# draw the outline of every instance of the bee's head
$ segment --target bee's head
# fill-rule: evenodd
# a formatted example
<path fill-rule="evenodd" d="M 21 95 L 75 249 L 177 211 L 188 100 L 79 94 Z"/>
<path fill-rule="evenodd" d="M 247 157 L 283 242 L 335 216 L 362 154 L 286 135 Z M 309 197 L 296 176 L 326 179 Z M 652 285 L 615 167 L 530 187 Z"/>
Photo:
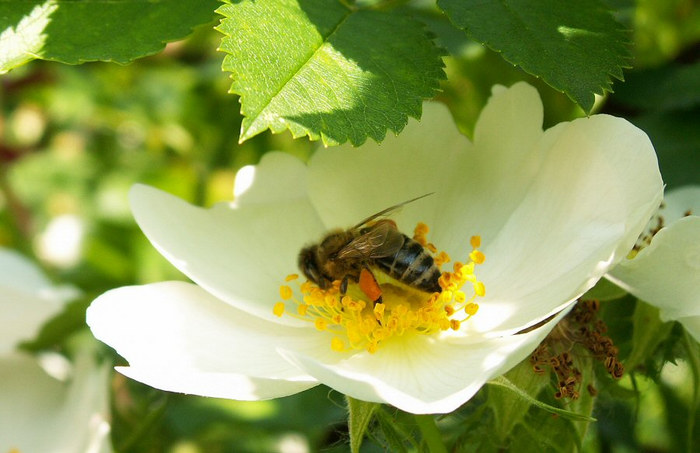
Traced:
<path fill-rule="evenodd" d="M 313 245 L 302 249 L 298 257 L 298 265 L 301 271 L 308 280 L 318 285 L 320 288 L 325 289 L 329 286 L 330 280 L 322 273 L 318 259 L 318 245 Z"/>

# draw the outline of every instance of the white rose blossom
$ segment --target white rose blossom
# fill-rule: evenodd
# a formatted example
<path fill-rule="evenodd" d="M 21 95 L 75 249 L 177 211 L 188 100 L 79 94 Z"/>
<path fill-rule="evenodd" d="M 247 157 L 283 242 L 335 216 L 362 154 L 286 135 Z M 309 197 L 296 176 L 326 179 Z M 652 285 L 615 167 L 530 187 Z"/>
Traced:
<path fill-rule="evenodd" d="M 321 383 L 359 400 L 388 403 L 411 413 L 446 413 L 465 403 L 488 380 L 503 373 L 528 356 L 578 298 L 631 250 L 637 238 L 662 199 L 662 184 L 654 151 L 646 135 L 625 120 L 600 114 L 542 130 L 543 107 L 535 89 L 523 82 L 508 88 L 496 86 L 476 125 L 473 144 L 458 132 L 448 111 L 438 104 L 425 104 L 422 122 L 411 121 L 398 137 L 389 137 L 380 145 L 319 149 L 306 165 L 292 156 L 278 152 L 265 154 L 259 165 L 242 169 L 237 176 L 234 201 L 202 209 L 155 189 L 137 184 L 129 195 L 136 220 L 155 248 L 196 283 L 166 282 L 115 289 L 98 297 L 87 311 L 88 322 L 97 338 L 114 347 L 130 364 L 118 370 L 131 378 L 164 390 L 243 400 L 256 400 L 291 395 Z M 296 270 L 300 248 L 321 239 L 330 228 L 347 228 L 389 206 L 429 193 L 391 216 L 408 236 L 421 221 L 431 227 L 427 238 L 456 262 L 453 285 L 434 296 L 380 280 L 383 293 L 382 314 L 354 288 L 347 291 L 353 297 L 341 298 L 336 285 L 326 292 L 300 281 L 284 282 Z M 444 318 L 412 323 L 436 306 Z M 355 324 L 352 315 L 367 320 Z M 393 324 L 408 328 L 390 330 Z"/>
<path fill-rule="evenodd" d="M 76 291 L 68 287 L 56 287 L 51 282 L 41 271 L 38 267 L 21 255 L 11 250 L 0 248 L 0 307 L 2 311 L 0 335 L 0 355 L 14 350 L 18 344 L 24 341 L 33 339 L 38 333 L 43 324 L 62 310 L 66 301 L 70 299 L 76 295 Z"/>
<path fill-rule="evenodd" d="M 108 413 L 108 385 L 109 367 L 97 365 L 89 349 L 79 353 L 74 367 L 59 354 L 47 354 L 38 358 L 16 348 L 21 342 L 33 339 L 45 323 L 62 310 L 66 302 L 76 296 L 77 291 L 72 288 L 55 286 L 35 265 L 14 251 L 0 248 L 0 362 L 0 452 L 93 453 L 110 452 Z"/>
<path fill-rule="evenodd" d="M 663 205 L 649 223 L 647 231 L 641 236 L 635 251 L 608 274 L 607 278 L 638 298 L 660 309 L 660 316 L 663 321 L 678 320 L 696 340 L 700 340 L 700 186 L 686 186 L 669 191 L 665 196 Z"/>

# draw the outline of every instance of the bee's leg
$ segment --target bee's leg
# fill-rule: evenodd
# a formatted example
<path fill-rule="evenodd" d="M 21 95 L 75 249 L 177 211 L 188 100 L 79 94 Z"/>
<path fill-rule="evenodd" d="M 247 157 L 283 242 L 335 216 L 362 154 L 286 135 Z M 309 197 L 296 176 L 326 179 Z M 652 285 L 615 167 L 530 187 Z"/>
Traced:
<path fill-rule="evenodd" d="M 349 275 L 345 275 L 341 282 L 339 289 L 341 295 L 345 295 L 347 291 L 348 285 L 350 280 L 350 276 Z"/>
<path fill-rule="evenodd" d="M 360 273 L 359 279 L 359 283 L 360 289 L 364 292 L 375 305 L 382 302 L 382 292 L 380 287 L 374 276 L 371 271 L 367 267 L 363 267 Z"/>

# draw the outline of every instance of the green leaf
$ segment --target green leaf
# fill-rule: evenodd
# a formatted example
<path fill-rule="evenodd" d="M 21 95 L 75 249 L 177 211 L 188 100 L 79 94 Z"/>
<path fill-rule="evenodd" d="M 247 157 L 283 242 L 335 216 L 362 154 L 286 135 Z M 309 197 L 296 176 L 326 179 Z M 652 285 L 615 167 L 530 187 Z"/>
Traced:
<path fill-rule="evenodd" d="M 596 285 L 592 288 L 581 297 L 582 300 L 587 300 L 596 299 L 600 301 L 607 301 L 620 299 L 627 294 L 627 292 L 613 283 L 606 279 L 601 279 L 596 284 Z"/>
<path fill-rule="evenodd" d="M 518 425 L 509 439 L 509 445 L 520 453 L 538 453 L 542 452 L 555 453 L 568 453 L 580 451 L 581 440 L 571 420 L 564 419 L 540 412 L 538 415 L 531 414 L 524 423 Z"/>
<path fill-rule="evenodd" d="M 226 4 L 217 10 L 224 18 L 218 28 L 224 35 L 220 49 L 227 53 L 222 68 L 232 73 L 233 83 L 230 91 L 241 96 L 241 112 L 244 116 L 240 137 L 241 143 L 269 128 L 274 134 L 289 129 L 295 138 L 306 135 L 313 140 L 321 139 L 327 146 L 349 141 L 357 147 L 370 137 L 379 143 L 385 137 L 387 128 L 398 134 L 406 124 L 409 116 L 419 118 L 423 100 L 434 95 L 444 74 L 440 51 L 430 39 L 423 24 L 397 11 L 389 12 L 349 9 L 338 2 L 323 0 L 271 0 L 261 1 L 243 0 L 232 4 Z"/>
<path fill-rule="evenodd" d="M 407 442 L 411 442 L 414 451 L 417 450 L 418 446 L 409 433 L 402 429 L 396 419 L 388 414 L 381 405 L 375 412 L 375 417 L 383 435 L 386 445 L 382 445 L 386 451 L 390 451 L 398 453 L 405 453 L 409 451 L 404 444 Z"/>
<path fill-rule="evenodd" d="M 624 362 L 625 368 L 629 371 L 635 370 L 638 366 L 643 364 L 646 360 L 651 358 L 654 352 L 662 342 L 667 338 L 673 326 L 673 323 L 665 323 L 660 320 L 658 309 L 641 301 L 638 301 L 635 308 L 633 319 L 632 349 L 629 355 Z"/>
<path fill-rule="evenodd" d="M 373 417 L 375 412 L 380 404 L 362 401 L 350 397 L 346 397 L 348 410 L 348 427 L 350 439 L 350 449 L 352 453 L 359 453 L 361 445 L 370 422 Z"/>
<path fill-rule="evenodd" d="M 674 109 L 688 109 L 700 105 L 700 61 L 685 65 L 672 64 L 651 69 L 629 72 L 626 81 L 617 87 L 614 101 L 627 107 L 653 111 L 666 111 Z"/>
<path fill-rule="evenodd" d="M 182 39 L 190 33 L 193 27 L 212 21 L 217 0 L 117 0 L 108 2 L 95 0 L 69 1 L 45 0 L 2 0 L 0 4 L 0 75 L 35 58 L 73 64 L 96 60 L 127 63 L 137 58 L 156 53 L 164 48 L 166 42 Z"/>
<path fill-rule="evenodd" d="M 603 94 L 607 91 L 611 91 L 612 77 L 623 80 L 622 67 L 627 67 L 629 55 L 626 45 L 628 40 L 621 26 L 599 0 L 580 0 L 573 2 L 557 0 L 540 0 L 536 1 L 516 0 L 487 1 L 475 0 L 438 0 L 438 4 L 457 26 L 464 29 L 474 39 L 501 53 L 506 60 L 521 67 L 529 73 L 541 78 L 554 88 L 564 92 L 587 112 L 592 109 L 594 102 L 594 93 Z"/>
<path fill-rule="evenodd" d="M 528 398 L 520 397 L 514 399 L 513 388 L 497 386 L 490 387 L 488 391 L 488 404 L 494 412 L 495 426 L 493 433 L 498 444 L 504 445 L 507 439 L 516 425 L 521 422 L 531 407 L 536 397 L 549 383 L 549 374 L 540 375 L 534 372 L 532 365 L 529 360 L 525 360 L 504 375 L 503 380 L 528 396 Z"/>
<path fill-rule="evenodd" d="M 700 174 L 697 170 L 697 165 L 688 165 L 688 162 L 697 162 L 700 148 L 700 128 L 697 127 L 700 122 L 700 108 L 696 107 L 694 109 L 670 112 L 655 112 L 642 115 L 631 119 L 632 123 L 646 132 L 654 144 L 659 160 L 659 165 L 668 189 L 690 184 L 700 184 Z"/>
<path fill-rule="evenodd" d="M 594 384 L 595 378 L 592 367 L 593 361 L 579 350 L 575 355 L 576 367 L 580 369 L 582 381 L 579 386 L 580 394 L 577 399 L 564 401 L 569 414 L 562 417 L 545 412 L 529 405 L 527 413 L 519 417 L 521 420 L 507 432 L 507 439 L 502 440 L 500 445 L 514 447 L 522 453 L 548 451 L 564 453 L 574 451 L 580 451 L 583 438 L 590 422 L 594 419 L 589 416 L 593 410 L 594 397 L 587 389 L 588 384 Z M 530 394 L 539 388 L 544 390 L 539 392 L 540 402 L 551 408 L 563 403 L 553 398 L 554 387 L 544 388 L 540 382 L 535 385 L 530 385 L 527 393 Z M 514 401 L 510 398 L 513 406 L 522 406 L 522 401 Z M 549 376 L 540 376 L 545 382 L 549 382 Z M 522 369 L 519 377 L 527 377 Z M 509 411 L 509 407 L 503 407 L 501 411 Z M 492 405 L 495 413 L 497 407 Z M 515 379 L 519 376 L 508 376 Z M 490 387 L 489 392 L 496 389 Z M 503 429 L 500 425 L 496 429 Z M 517 408 L 518 413 L 522 410 Z M 520 387 L 521 382 L 517 381 Z"/>
<path fill-rule="evenodd" d="M 416 414 L 414 417 L 423 437 L 423 441 L 427 448 L 432 453 L 447 453 L 447 449 L 442 440 L 441 434 L 436 425 L 435 419 L 433 415 L 425 414 Z"/>
<path fill-rule="evenodd" d="M 577 421 L 595 421 L 595 419 L 589 416 L 569 411 L 549 405 L 532 397 L 526 392 L 518 387 L 506 378 L 503 375 L 487 382 L 488 384 L 505 388 L 526 401 L 530 404 L 537 407 L 570 420 Z"/>

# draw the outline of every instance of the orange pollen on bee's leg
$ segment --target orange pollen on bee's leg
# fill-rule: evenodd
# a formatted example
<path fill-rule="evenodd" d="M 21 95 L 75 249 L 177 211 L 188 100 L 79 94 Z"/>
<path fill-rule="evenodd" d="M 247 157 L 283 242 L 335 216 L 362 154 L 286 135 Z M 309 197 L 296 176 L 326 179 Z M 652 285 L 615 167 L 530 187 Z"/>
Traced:
<path fill-rule="evenodd" d="M 359 284 L 360 288 L 367 296 L 372 302 L 377 301 L 381 297 L 382 293 L 381 289 L 375 278 L 371 272 L 364 268 L 361 271 L 359 279 Z"/>
<path fill-rule="evenodd" d="M 485 295 L 485 286 L 475 275 L 475 268 L 485 260 L 485 255 L 477 249 L 481 244 L 480 236 L 473 236 L 470 240 L 471 249 L 464 262 L 458 261 L 453 262 L 451 271 L 442 271 L 438 282 L 442 291 L 429 294 L 398 281 L 376 270 L 362 269 L 358 283 L 349 282 L 346 294 L 340 294 L 341 280 L 336 280 L 328 289 L 322 289 L 312 282 L 300 282 L 296 274 L 289 275 L 278 290 L 282 301 L 275 304 L 272 311 L 277 317 L 288 316 L 310 323 L 319 334 L 328 335 L 330 348 L 339 353 L 345 353 L 363 350 L 374 354 L 386 343 L 406 335 L 429 335 L 460 330 L 470 318 L 477 313 L 479 306 L 474 300 Z M 414 233 L 414 239 L 420 243 L 432 254 L 436 264 L 442 265 L 452 260 L 446 252 L 437 252 L 437 248 L 427 240 L 428 226 L 419 222 Z M 288 308 L 296 304 L 296 310 Z M 287 284 L 296 285 L 296 290 Z"/>

